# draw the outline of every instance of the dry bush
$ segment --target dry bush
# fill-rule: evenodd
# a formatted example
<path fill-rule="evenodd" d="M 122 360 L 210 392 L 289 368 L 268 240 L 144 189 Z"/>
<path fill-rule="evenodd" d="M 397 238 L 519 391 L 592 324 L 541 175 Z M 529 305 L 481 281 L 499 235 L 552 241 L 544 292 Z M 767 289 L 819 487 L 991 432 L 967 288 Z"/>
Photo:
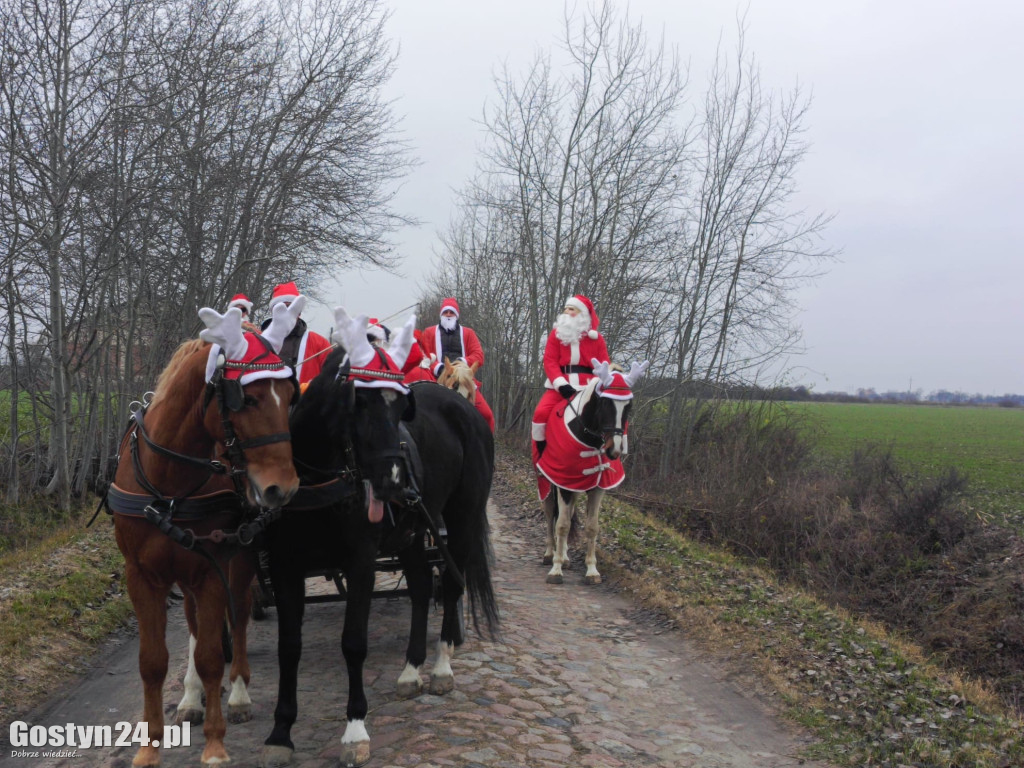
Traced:
<path fill-rule="evenodd" d="M 695 421 L 694 440 L 688 455 L 680 456 L 671 488 L 662 484 L 665 518 L 686 532 L 768 565 L 776 572 L 818 593 L 825 600 L 871 617 L 912 635 L 918 642 L 973 675 L 986 678 L 1009 704 L 1020 707 L 1024 682 L 1024 544 L 1009 532 L 986 525 L 966 506 L 967 480 L 952 467 L 936 478 L 917 478 L 902 470 L 887 450 L 867 446 L 845 461 L 826 466 L 813 453 L 801 429 L 780 414 L 753 408 L 706 414 Z M 649 489 L 652 473 L 637 461 L 630 470 Z"/>

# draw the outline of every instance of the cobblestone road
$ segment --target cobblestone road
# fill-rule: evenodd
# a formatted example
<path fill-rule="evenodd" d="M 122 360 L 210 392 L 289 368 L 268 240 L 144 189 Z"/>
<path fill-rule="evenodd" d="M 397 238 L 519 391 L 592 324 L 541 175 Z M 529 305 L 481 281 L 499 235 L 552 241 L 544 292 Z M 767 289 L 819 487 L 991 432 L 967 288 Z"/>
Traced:
<path fill-rule="evenodd" d="M 541 531 L 527 531 L 492 506 L 491 515 L 497 562 L 495 584 L 504 625 L 502 643 L 481 642 L 473 633 L 452 661 L 457 689 L 443 698 L 426 694 L 412 700 L 396 700 L 393 689 L 403 663 L 409 608 L 406 599 L 374 600 L 366 675 L 371 710 L 367 722 L 372 741 L 372 766 L 476 766 L 502 768 L 573 766 L 682 766 L 754 768 L 813 765 L 796 757 L 803 741 L 712 664 L 697 660 L 679 631 L 662 631 L 652 622 L 637 621 L 637 607 L 607 586 L 584 587 L 579 567 L 568 573 L 565 585 L 546 585 L 541 561 Z M 293 731 L 296 764 L 309 768 L 335 765 L 344 724 L 346 685 L 339 641 L 344 604 L 330 603 L 307 606 L 299 692 L 300 717 Z M 95 673 L 61 698 L 26 718 L 31 724 L 102 724 L 137 719 L 142 708 L 136 663 L 137 644 L 129 640 L 104 655 Z M 226 742 L 235 766 L 256 766 L 261 743 L 270 731 L 276 692 L 276 624 L 272 609 L 267 619 L 256 623 L 250 634 L 253 677 L 254 720 L 229 727 Z M 71 759 L 13 758 L 7 745 L 0 764 L 36 768 L 53 765 L 129 767 L 134 750 L 110 748 L 88 750 Z M 180 696 L 185 640 L 179 608 L 170 627 L 172 673 L 165 688 L 165 703 L 176 703 Z M 193 726 L 191 749 L 164 750 L 163 766 L 197 765 L 202 741 L 201 726 Z M 439 629 L 440 613 L 431 616 L 432 638 Z"/>

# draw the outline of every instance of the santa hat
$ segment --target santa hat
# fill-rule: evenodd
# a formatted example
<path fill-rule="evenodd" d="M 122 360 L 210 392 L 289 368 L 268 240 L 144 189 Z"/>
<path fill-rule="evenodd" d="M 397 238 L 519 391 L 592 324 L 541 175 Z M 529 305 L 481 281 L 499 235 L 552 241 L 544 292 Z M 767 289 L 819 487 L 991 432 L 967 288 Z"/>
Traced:
<path fill-rule="evenodd" d="M 597 330 L 599 323 L 599 319 L 595 310 L 593 304 L 589 298 L 581 294 L 578 294 L 571 297 L 565 302 L 565 306 L 570 307 L 574 307 L 582 313 L 587 315 L 590 321 L 590 327 L 587 334 L 590 339 L 597 339 L 599 335 Z"/>
<path fill-rule="evenodd" d="M 390 336 L 390 329 L 384 325 L 376 318 L 368 318 L 367 336 L 378 340 L 382 342 L 387 342 Z"/>
<path fill-rule="evenodd" d="M 235 307 L 242 309 L 247 313 L 251 313 L 253 308 L 253 302 L 249 300 L 247 296 L 243 293 L 239 293 L 234 295 L 228 304 L 228 308 Z"/>
<path fill-rule="evenodd" d="M 454 312 L 457 319 L 459 317 L 460 313 L 459 307 L 457 301 L 453 298 L 446 298 L 441 302 L 440 313 L 438 314 L 443 314 L 446 310 L 450 310 Z"/>
<path fill-rule="evenodd" d="M 275 287 L 268 305 L 268 309 L 272 308 L 277 304 L 281 302 L 293 302 L 299 295 L 299 291 L 294 281 L 280 284 Z"/>

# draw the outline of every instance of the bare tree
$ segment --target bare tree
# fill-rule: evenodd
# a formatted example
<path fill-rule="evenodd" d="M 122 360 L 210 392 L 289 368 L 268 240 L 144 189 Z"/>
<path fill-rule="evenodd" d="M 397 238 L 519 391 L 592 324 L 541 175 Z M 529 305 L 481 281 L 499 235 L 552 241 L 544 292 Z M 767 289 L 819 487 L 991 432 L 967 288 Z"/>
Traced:
<path fill-rule="evenodd" d="M 21 382 L 34 380 L 25 371 L 37 357 L 51 366 L 50 384 L 31 391 L 31 407 L 53 433 L 40 445 L 51 464 L 45 475 L 66 506 L 73 467 L 76 493 L 90 480 L 96 461 L 113 452 L 128 402 L 151 385 L 171 349 L 196 331 L 196 308 L 220 303 L 241 289 L 260 301 L 273 281 L 298 278 L 310 292 L 332 271 L 350 262 L 392 266 L 387 235 L 406 220 L 391 209 L 395 181 L 410 165 L 405 147 L 394 139 L 395 120 L 379 92 L 393 69 L 394 56 L 383 34 L 386 15 L 379 0 L 303 0 L 266 6 L 235 0 L 149 0 L 124 4 L 113 0 L 18 0 L 0 6 L 0 143 L 4 172 L 0 187 L 0 243 L 7 286 L 3 300 L 9 326 L 5 346 Z M 8 476 L 16 470 L 17 430 L 14 426 Z M 47 355 L 34 354 L 37 339 L 46 341 Z"/>
<path fill-rule="evenodd" d="M 479 294 L 473 299 L 499 314 L 494 325 L 508 335 L 500 343 L 506 364 L 484 369 L 497 410 L 515 418 L 535 395 L 542 348 L 556 311 L 570 294 L 586 292 L 611 319 L 608 342 L 613 347 L 625 338 L 628 319 L 645 293 L 656 285 L 658 266 L 670 257 L 671 225 L 685 138 L 672 123 L 684 87 L 674 59 L 661 45 L 651 47 L 640 28 L 617 18 L 611 3 L 606 2 L 577 16 L 566 15 L 563 40 L 565 67 L 540 54 L 520 81 L 506 70 L 496 81 L 498 104 L 484 115 L 490 139 L 479 177 L 463 192 L 461 217 L 447 238 L 439 283 L 469 282 Z M 505 379 L 489 381 L 500 373 Z"/>

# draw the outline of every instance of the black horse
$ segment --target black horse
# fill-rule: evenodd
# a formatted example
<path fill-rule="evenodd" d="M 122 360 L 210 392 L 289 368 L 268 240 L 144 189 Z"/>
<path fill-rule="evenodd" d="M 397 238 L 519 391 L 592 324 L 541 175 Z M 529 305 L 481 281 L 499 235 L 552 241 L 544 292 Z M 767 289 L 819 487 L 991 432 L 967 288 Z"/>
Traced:
<path fill-rule="evenodd" d="M 301 652 L 305 575 L 312 570 L 340 570 L 345 574 L 347 598 L 342 643 L 349 681 L 346 730 L 342 738 L 341 765 L 361 765 L 369 760 L 369 737 L 364 723 L 368 708 L 361 675 L 368 644 L 368 619 L 381 537 L 399 548 L 413 602 L 413 626 L 409 656 L 422 664 L 425 655 L 427 612 L 432 591 L 432 568 L 424 551 L 425 532 L 447 526 L 449 559 L 458 572 L 446 567 L 443 579 L 445 609 L 442 633 L 454 645 L 462 641 L 459 624 L 463 580 L 469 590 L 475 624 L 478 607 L 490 630 L 497 626 L 497 613 L 490 581 L 490 540 L 485 513 L 493 468 L 493 439 L 480 414 L 460 396 L 437 385 L 426 385 L 415 392 L 357 383 L 365 368 L 352 368 L 342 350 L 333 352 L 294 409 L 290 421 L 294 457 L 301 484 L 294 504 L 267 531 L 268 564 L 278 614 L 280 679 L 274 727 L 266 741 L 260 761 L 263 766 L 287 764 L 294 750 L 290 732 L 297 716 L 297 669 Z M 411 419 L 409 432 L 403 428 L 401 418 Z M 382 501 L 392 508 L 385 513 Z"/>
<path fill-rule="evenodd" d="M 468 591 L 474 627 L 480 635 L 482 618 L 487 636 L 494 637 L 500 623 L 490 575 L 492 555 L 486 509 L 494 467 L 493 433 L 477 409 L 455 391 L 426 381 L 414 385 L 415 415 L 406 425 L 419 455 L 423 470 L 415 472 L 423 507 L 430 515 L 416 514 L 417 505 L 407 504 L 398 519 L 397 537 L 413 528 L 412 543 L 396 551 L 407 581 L 412 604 L 411 628 L 405 667 L 398 681 L 398 696 L 416 696 L 424 686 L 419 672 L 426 659 L 428 613 L 433 581 L 432 569 L 425 547 L 429 527 L 445 528 L 449 566 L 442 570 L 443 617 L 436 658 L 430 681 L 430 693 L 444 694 L 455 688 L 450 662 L 453 649 L 464 641 L 462 597 Z"/>
<path fill-rule="evenodd" d="M 349 678 L 347 713 L 348 726 L 343 739 L 342 764 L 359 765 L 369 759 L 369 740 L 364 724 L 367 708 L 362 672 L 368 645 L 368 623 L 378 547 L 381 531 L 380 502 L 403 498 L 408 482 L 399 446 L 398 421 L 410 406 L 410 398 L 395 389 L 355 387 L 344 349 L 334 351 L 293 410 L 290 420 L 294 458 L 301 485 L 295 501 L 267 531 L 268 566 L 278 617 L 279 688 L 273 730 L 265 742 L 261 765 L 279 765 L 289 762 L 294 748 L 289 734 L 297 716 L 297 672 L 302 646 L 301 627 L 305 604 L 305 581 L 308 570 L 342 570 L 346 580 L 347 601 L 341 643 Z"/>

